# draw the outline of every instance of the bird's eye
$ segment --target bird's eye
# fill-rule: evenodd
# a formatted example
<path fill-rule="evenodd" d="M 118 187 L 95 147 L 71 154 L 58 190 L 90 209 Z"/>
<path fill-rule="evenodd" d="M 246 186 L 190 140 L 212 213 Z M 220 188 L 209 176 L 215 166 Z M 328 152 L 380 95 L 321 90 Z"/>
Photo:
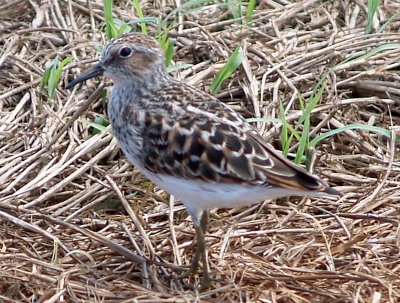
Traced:
<path fill-rule="evenodd" d="M 119 52 L 120 57 L 125 58 L 129 57 L 132 53 L 132 49 L 126 46 L 124 47 L 122 47 Z"/>

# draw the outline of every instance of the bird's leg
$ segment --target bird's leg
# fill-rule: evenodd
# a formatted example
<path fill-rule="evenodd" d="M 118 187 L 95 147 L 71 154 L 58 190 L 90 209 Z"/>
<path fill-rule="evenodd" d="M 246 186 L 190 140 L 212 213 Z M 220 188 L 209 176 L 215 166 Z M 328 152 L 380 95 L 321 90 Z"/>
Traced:
<path fill-rule="evenodd" d="M 195 222 L 194 227 L 195 225 L 196 237 L 196 251 L 190 267 L 187 271 L 177 277 L 180 279 L 186 278 L 195 272 L 198 266 L 200 259 L 202 259 L 203 267 L 203 271 L 202 278 L 199 289 L 203 290 L 209 287 L 210 279 L 208 269 L 208 260 L 206 252 L 205 235 L 207 230 L 208 220 L 208 211 L 204 211 L 201 217 L 199 224 Z"/>
<path fill-rule="evenodd" d="M 202 215 L 200 224 L 202 231 L 202 242 L 197 239 L 198 243 L 198 247 L 200 242 L 201 244 L 203 269 L 202 278 L 199 286 L 199 290 L 201 291 L 209 288 L 210 284 L 209 267 L 207 251 L 206 252 L 205 233 L 206 235 L 209 219 L 209 214 L 208 210 L 205 210 Z"/>
<path fill-rule="evenodd" d="M 204 234 L 201 229 L 201 227 L 195 225 L 196 236 L 196 240 L 192 242 L 196 242 L 196 251 L 191 263 L 189 269 L 182 274 L 178 276 L 178 279 L 183 279 L 188 277 L 196 271 L 201 256 L 205 248 L 204 243 Z"/>

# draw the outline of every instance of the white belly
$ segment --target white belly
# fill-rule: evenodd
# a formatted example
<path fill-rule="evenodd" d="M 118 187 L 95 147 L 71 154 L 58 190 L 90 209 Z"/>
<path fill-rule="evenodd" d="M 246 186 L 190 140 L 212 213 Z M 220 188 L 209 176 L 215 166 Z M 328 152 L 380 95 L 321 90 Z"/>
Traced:
<path fill-rule="evenodd" d="M 238 184 L 216 183 L 208 183 L 201 181 L 189 180 L 163 175 L 156 175 L 150 172 L 142 171 L 148 178 L 160 187 L 180 200 L 185 206 L 187 210 L 195 221 L 203 211 L 213 208 L 232 208 L 250 205 L 258 203 L 268 199 L 272 199 L 285 196 L 301 196 L 310 195 L 310 192 L 292 191 L 274 187 L 254 186 Z"/>
<path fill-rule="evenodd" d="M 141 144 L 140 140 L 132 140 L 132 138 L 123 132 L 127 130 L 119 130 L 115 134 L 120 144 L 121 148 L 131 163 L 137 168 L 150 180 L 160 187 L 180 200 L 184 205 L 194 220 L 198 219 L 203 211 L 213 208 L 232 208 L 255 204 L 268 199 L 272 199 L 285 196 L 303 196 L 310 195 L 310 192 L 305 192 L 289 190 L 271 186 L 256 186 L 239 184 L 217 183 L 209 183 L 199 180 L 190 180 L 164 175 L 155 174 L 145 169 L 140 159 L 141 149 Z M 123 140 L 124 137 L 129 139 Z M 316 192 L 315 195 L 320 195 Z"/>

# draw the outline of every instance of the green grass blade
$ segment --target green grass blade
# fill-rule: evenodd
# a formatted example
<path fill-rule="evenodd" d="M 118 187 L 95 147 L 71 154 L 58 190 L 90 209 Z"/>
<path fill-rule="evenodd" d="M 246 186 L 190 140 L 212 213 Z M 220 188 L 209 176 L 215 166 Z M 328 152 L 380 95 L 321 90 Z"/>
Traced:
<path fill-rule="evenodd" d="M 246 121 L 250 123 L 257 122 L 270 123 L 277 124 L 281 122 L 281 120 L 277 118 L 267 117 L 261 117 L 259 118 L 247 118 Z"/>
<path fill-rule="evenodd" d="M 114 23 L 113 15 L 112 14 L 113 0 L 104 0 L 104 14 L 106 26 L 106 32 L 108 39 L 111 39 L 116 36 L 117 32 Z"/>
<path fill-rule="evenodd" d="M 96 117 L 94 121 L 94 122 L 84 119 L 79 119 L 80 122 L 85 125 L 89 127 L 92 127 L 92 135 L 96 135 L 96 134 L 104 132 L 108 132 L 111 133 L 111 130 L 107 128 L 109 124 L 109 121 L 102 117 Z"/>
<path fill-rule="evenodd" d="M 171 24 L 166 31 L 162 32 L 160 26 L 158 29 L 157 38 L 161 47 L 163 48 L 165 55 L 165 64 L 168 68 L 172 61 L 172 59 L 174 55 L 174 45 L 172 41 L 171 41 L 169 37 L 169 33 L 170 29 L 174 26 Z"/>
<path fill-rule="evenodd" d="M 287 123 L 287 127 L 290 132 L 291 135 L 290 136 L 288 140 L 289 144 L 289 147 L 293 139 L 294 136 L 298 142 L 299 141 L 301 140 L 301 136 L 297 130 L 298 129 L 293 128 L 289 123 Z"/>
<path fill-rule="evenodd" d="M 122 34 L 131 32 L 133 31 L 132 27 L 128 24 L 126 23 L 122 20 L 115 18 L 113 20 L 113 28 L 115 29 L 116 33 L 115 35 L 118 36 L 122 35 Z"/>
<path fill-rule="evenodd" d="M 241 46 L 238 46 L 232 54 L 222 69 L 218 72 L 216 76 L 212 82 L 210 89 L 211 93 L 214 94 L 218 92 L 221 86 L 225 80 L 232 76 L 232 75 L 238 68 L 242 63 L 244 59 L 244 55 Z"/>
<path fill-rule="evenodd" d="M 44 86 L 48 85 L 47 86 L 49 99 L 52 99 L 54 97 L 56 88 L 59 82 L 63 68 L 67 64 L 73 60 L 72 57 L 68 57 L 63 59 L 61 63 L 59 63 L 59 58 L 57 55 L 48 66 L 45 71 L 42 77 L 42 79 L 40 85 L 40 89 L 42 93 Z"/>
<path fill-rule="evenodd" d="M 299 145 L 297 150 L 295 159 L 295 163 L 298 164 L 305 158 L 307 161 L 307 157 L 304 157 L 306 153 L 310 150 L 309 141 L 310 121 L 311 113 L 320 102 L 324 93 L 326 85 L 326 80 L 327 74 L 325 74 L 318 82 L 315 86 L 313 92 L 308 101 L 307 107 L 305 106 L 303 97 L 300 94 L 299 98 L 301 106 L 302 106 L 303 112 L 296 125 L 296 129 L 301 127 L 302 124 L 302 128 L 301 137 L 299 141 Z M 307 166 L 310 163 L 306 163 Z"/>
<path fill-rule="evenodd" d="M 365 33 L 368 34 L 372 31 L 372 27 L 373 19 L 376 13 L 377 9 L 380 4 L 381 1 L 379 0 L 368 0 L 367 9 L 368 7 L 368 12 L 367 25 L 365 29 Z"/>
<path fill-rule="evenodd" d="M 303 126 L 303 128 L 300 141 L 299 142 L 299 146 L 296 153 L 295 162 L 296 164 L 300 164 L 301 160 L 302 160 L 306 150 L 308 149 L 309 144 L 309 140 L 310 120 L 310 116 L 307 116 L 305 119 Z"/>
<path fill-rule="evenodd" d="M 50 85 L 49 88 L 49 97 L 52 98 L 54 97 L 55 91 L 58 84 L 60 82 L 61 74 L 65 65 L 66 65 L 72 61 L 72 57 L 67 57 L 62 60 L 60 64 L 58 64 L 56 71 L 55 71 L 53 76 L 54 78 L 52 82 L 55 82 L 51 84 L 53 85 L 53 86 L 50 94 Z M 51 79 L 51 74 L 50 77 Z"/>
<path fill-rule="evenodd" d="M 121 27 L 120 26 L 117 30 L 117 36 L 119 36 L 125 33 L 131 32 L 130 31 L 130 27 L 126 24 L 122 24 Z"/>
<path fill-rule="evenodd" d="M 94 123 L 91 125 L 93 129 L 92 131 L 92 135 L 98 134 L 98 133 L 106 131 L 107 126 L 109 125 L 109 121 L 106 119 L 102 117 L 98 116 L 97 118 L 96 116 Z"/>
<path fill-rule="evenodd" d="M 294 137 L 299 143 L 295 157 L 295 161 L 298 165 L 303 159 L 308 159 L 304 156 L 310 149 L 309 136 L 311 113 L 320 102 L 324 93 L 326 85 L 326 80 L 327 74 L 325 74 L 318 82 L 314 87 L 313 93 L 310 97 L 306 106 L 303 98 L 299 93 L 299 97 L 298 95 L 300 105 L 302 110 L 302 114 L 299 118 L 294 128 L 286 121 L 285 115 L 285 111 L 284 107 L 282 103 L 279 104 L 282 127 L 281 141 L 282 147 L 282 151 L 285 156 L 287 155 L 292 142 Z M 301 128 L 301 134 L 297 131 Z M 288 135 L 290 131 L 290 137 Z"/>
<path fill-rule="evenodd" d="M 61 75 L 62 72 L 64 67 L 74 59 L 71 57 L 67 57 L 62 60 L 62 61 L 57 67 L 57 69 L 55 75 L 55 82 L 56 86 L 58 85 Z"/>
<path fill-rule="evenodd" d="M 388 21 L 387 21 L 382 25 L 378 31 L 379 33 L 383 33 L 386 27 L 394 22 L 400 15 L 400 13 L 398 13 L 390 17 Z"/>
<path fill-rule="evenodd" d="M 140 18 L 144 18 L 144 15 L 141 7 L 140 4 L 139 0 L 132 0 L 136 11 L 139 17 Z M 147 36 L 147 28 L 146 23 L 142 22 L 140 24 L 142 33 L 146 34 Z"/>
<path fill-rule="evenodd" d="M 249 0 L 246 12 L 246 19 L 248 24 L 251 24 L 253 21 L 253 16 L 256 3 L 256 0 Z"/>
<path fill-rule="evenodd" d="M 310 96 L 308 105 L 305 108 L 299 120 L 298 124 L 303 124 L 306 119 L 310 117 L 311 113 L 320 102 L 321 100 L 326 87 L 326 76 L 325 76 L 320 79 L 320 80 L 315 87 L 313 94 Z"/>
<path fill-rule="evenodd" d="M 167 67 L 167 72 L 169 73 L 176 72 L 178 71 L 187 69 L 193 66 L 193 64 L 178 64 L 171 66 Z"/>
<path fill-rule="evenodd" d="M 355 57 L 351 57 L 341 62 L 334 67 L 339 67 L 344 64 L 355 61 L 360 60 L 364 60 L 368 59 L 373 56 L 383 51 L 390 50 L 400 49 L 400 43 L 391 43 L 393 44 L 389 44 L 381 45 L 377 47 L 372 49 L 366 53 L 360 56 Z"/>
<path fill-rule="evenodd" d="M 42 95 L 42 93 L 44 88 L 47 84 L 49 80 L 50 76 L 51 69 L 54 61 L 53 59 L 52 63 L 48 64 L 48 66 L 46 67 L 41 80 L 40 85 L 40 91 Z"/>
<path fill-rule="evenodd" d="M 391 135 L 389 130 L 379 127 L 361 124 L 351 124 L 340 128 L 329 131 L 316 137 L 312 140 L 311 139 L 310 145 L 311 147 L 315 147 L 319 142 L 332 136 L 346 131 L 349 130 L 353 130 L 360 129 L 365 131 L 379 133 L 388 138 L 390 138 Z M 400 141 L 400 136 L 396 137 L 396 141 Z"/>
<path fill-rule="evenodd" d="M 138 18 L 134 20 L 128 22 L 129 25 L 133 25 L 145 23 L 155 23 L 160 19 L 156 17 L 144 17 L 142 18 Z M 146 28 L 147 30 L 147 27 Z"/>
<path fill-rule="evenodd" d="M 56 57 L 53 61 L 53 63 L 50 70 L 50 73 L 47 85 L 48 91 L 48 95 L 51 100 L 54 97 L 56 85 L 57 85 L 55 77 L 57 69 L 57 67 L 59 60 L 57 55 Z"/>
<path fill-rule="evenodd" d="M 165 63 L 167 67 L 170 66 L 171 63 L 174 55 L 174 44 L 169 38 L 166 40 L 165 47 Z"/>
<path fill-rule="evenodd" d="M 240 2 L 233 0 L 227 0 L 226 2 L 228 6 L 231 11 L 232 15 L 234 19 L 238 19 L 242 17 L 242 10 Z"/>
<path fill-rule="evenodd" d="M 285 111 L 282 101 L 279 105 L 280 112 L 280 116 L 282 125 L 281 138 L 282 151 L 283 155 L 287 156 L 288 151 L 290 144 L 290 143 L 288 140 L 288 124 L 286 120 Z"/>

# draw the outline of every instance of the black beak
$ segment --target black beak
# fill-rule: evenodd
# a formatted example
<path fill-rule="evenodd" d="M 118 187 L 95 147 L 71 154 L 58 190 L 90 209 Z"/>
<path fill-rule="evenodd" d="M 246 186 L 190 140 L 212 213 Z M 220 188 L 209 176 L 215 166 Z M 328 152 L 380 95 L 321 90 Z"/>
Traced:
<path fill-rule="evenodd" d="M 104 70 L 100 64 L 101 63 L 98 63 L 91 69 L 83 73 L 76 78 L 72 81 L 68 83 L 65 87 L 66 89 L 70 89 L 74 87 L 75 85 L 94 77 L 99 76 L 103 74 Z"/>

